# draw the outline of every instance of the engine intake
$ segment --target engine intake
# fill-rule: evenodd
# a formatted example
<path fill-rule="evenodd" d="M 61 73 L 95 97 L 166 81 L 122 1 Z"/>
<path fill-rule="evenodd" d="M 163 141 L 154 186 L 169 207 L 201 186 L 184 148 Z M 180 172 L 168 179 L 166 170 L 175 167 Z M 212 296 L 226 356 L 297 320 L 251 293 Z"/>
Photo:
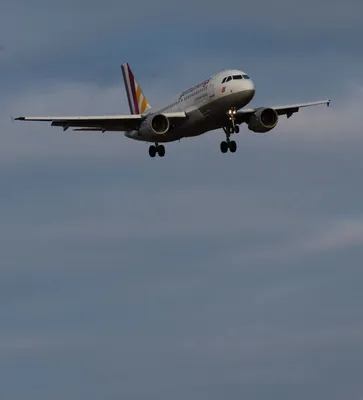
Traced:
<path fill-rule="evenodd" d="M 170 123 L 169 120 L 165 115 L 161 114 L 156 114 L 158 115 L 153 116 L 150 122 L 150 126 L 154 133 L 159 134 L 161 135 L 167 133 L 170 127 Z"/>
<path fill-rule="evenodd" d="M 248 122 L 248 128 L 252 131 L 258 133 L 264 133 L 269 131 L 273 129 L 277 125 L 278 121 L 278 114 L 274 109 L 270 108 L 260 108 L 251 116 Z"/>

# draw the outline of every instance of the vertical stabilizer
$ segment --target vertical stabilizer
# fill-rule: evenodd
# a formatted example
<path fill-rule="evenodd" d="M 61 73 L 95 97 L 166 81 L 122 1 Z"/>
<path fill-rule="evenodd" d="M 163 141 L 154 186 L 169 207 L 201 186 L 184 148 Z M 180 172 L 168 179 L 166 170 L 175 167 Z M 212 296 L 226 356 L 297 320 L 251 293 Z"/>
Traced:
<path fill-rule="evenodd" d="M 142 114 L 148 111 L 151 107 L 147 101 L 131 70 L 128 63 L 124 63 L 121 67 L 128 101 L 131 114 Z"/>

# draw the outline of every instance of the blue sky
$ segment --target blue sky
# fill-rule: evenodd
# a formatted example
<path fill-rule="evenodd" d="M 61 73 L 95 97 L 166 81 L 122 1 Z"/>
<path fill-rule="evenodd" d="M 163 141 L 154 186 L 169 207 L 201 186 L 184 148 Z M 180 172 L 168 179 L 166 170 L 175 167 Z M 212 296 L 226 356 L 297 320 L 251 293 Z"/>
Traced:
<path fill-rule="evenodd" d="M 0 253 L 0 397 L 15 399 L 186 399 L 196 400 L 244 397 L 250 399 L 362 398 L 363 341 L 362 282 L 363 237 L 362 136 L 360 120 L 363 107 L 363 89 L 361 44 L 363 5 L 361 1 L 256 2 L 250 5 L 231 0 L 218 4 L 187 0 L 178 5 L 162 0 L 124 4 L 118 1 L 88 2 L 82 0 L 57 2 L 15 0 L 6 4 L 0 16 L 0 184 Z M 155 105 L 222 68 L 242 68 L 252 77 L 257 90 L 253 105 L 271 105 L 332 98 L 332 106 L 307 109 L 287 120 L 283 117 L 276 129 L 266 135 L 254 135 L 244 127 L 237 138 L 239 149 L 235 155 L 222 156 L 218 146 L 224 135 L 219 131 L 168 145 L 165 159 L 149 159 L 147 145 L 130 141 L 121 134 L 78 134 L 41 124 L 11 123 L 10 115 L 128 113 L 119 65 L 128 60 L 151 105 Z"/>

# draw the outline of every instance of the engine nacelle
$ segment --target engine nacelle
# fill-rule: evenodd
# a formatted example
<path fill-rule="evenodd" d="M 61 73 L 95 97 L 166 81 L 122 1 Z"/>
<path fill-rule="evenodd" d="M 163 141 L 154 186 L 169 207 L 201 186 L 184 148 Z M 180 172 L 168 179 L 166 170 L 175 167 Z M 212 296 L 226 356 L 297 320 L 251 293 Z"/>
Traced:
<path fill-rule="evenodd" d="M 277 125 L 278 121 L 278 114 L 274 109 L 270 108 L 260 108 L 251 116 L 248 122 L 248 128 L 252 131 L 256 133 L 264 133 L 269 131 L 273 129 Z"/>
<path fill-rule="evenodd" d="M 168 118 L 163 114 L 157 114 L 144 121 L 144 122 L 139 130 L 141 134 L 144 133 L 153 133 L 161 135 L 166 134 L 169 130 L 170 126 L 170 122 Z"/>

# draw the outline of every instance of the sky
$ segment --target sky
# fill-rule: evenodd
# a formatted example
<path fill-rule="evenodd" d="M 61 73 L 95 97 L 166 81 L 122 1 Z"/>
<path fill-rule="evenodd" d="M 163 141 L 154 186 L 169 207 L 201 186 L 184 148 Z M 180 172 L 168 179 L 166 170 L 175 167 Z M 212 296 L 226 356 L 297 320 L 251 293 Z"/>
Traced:
<path fill-rule="evenodd" d="M 363 134 L 360 122 L 363 108 L 363 55 L 361 51 L 363 4 L 360 0 L 259 1 L 246 3 L 230 0 L 214 4 L 199 0 L 174 3 L 163 0 L 133 2 L 81 0 L 46 1 L 4 0 L 0 17 L 0 358 L 0 398 L 36 400 L 50 399 L 215 400 L 225 398 L 300 400 L 308 398 L 361 399 L 363 360 L 362 262 L 363 256 Z M 129 113 L 119 64 L 128 61 L 150 104 L 157 107 L 181 91 L 224 68 L 239 68 L 250 74 L 257 92 L 250 106 L 271 106 L 331 98 L 331 107 L 320 106 L 302 110 L 290 119 L 281 118 L 275 130 L 258 136 L 243 126 L 237 137 L 237 153 L 220 154 L 221 130 L 167 145 L 165 158 L 149 159 L 147 144 L 130 141 L 120 133 L 75 133 L 39 123 L 11 122 L 11 115 L 67 115 Z"/>

